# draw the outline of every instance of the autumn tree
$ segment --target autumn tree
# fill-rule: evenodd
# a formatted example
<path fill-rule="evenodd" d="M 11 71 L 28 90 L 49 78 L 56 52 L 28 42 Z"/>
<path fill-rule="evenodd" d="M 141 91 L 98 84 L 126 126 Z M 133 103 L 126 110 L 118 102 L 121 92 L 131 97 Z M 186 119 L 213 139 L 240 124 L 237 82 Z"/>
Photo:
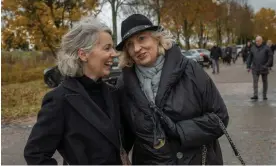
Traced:
<path fill-rule="evenodd" d="M 132 0 L 134 1 L 130 4 L 132 5 L 125 6 L 124 10 L 123 8 L 123 14 L 126 15 L 136 14 L 137 13 L 142 14 L 146 16 L 155 22 L 156 20 L 156 24 L 158 24 L 159 25 L 161 21 L 161 13 L 163 6 L 164 2 L 169 0 Z"/>
<path fill-rule="evenodd" d="M 255 30 L 254 28 L 255 35 L 259 35 L 263 37 L 264 39 L 265 40 L 269 39 L 274 41 L 275 43 L 276 41 L 276 11 L 272 9 L 268 8 L 261 8 L 256 14 L 254 18 Z"/>
<path fill-rule="evenodd" d="M 183 36 L 185 41 L 185 45 L 187 49 L 190 49 L 190 40 L 192 36 L 196 33 L 195 31 L 195 27 L 197 23 L 202 24 L 202 29 L 203 25 L 203 13 L 206 12 L 207 14 L 206 5 L 210 5 L 212 2 L 209 0 L 178 0 L 177 2 L 175 1 L 165 1 L 163 9 L 161 13 L 162 22 L 166 25 L 172 26 L 173 23 L 176 27 L 182 28 L 180 29 L 176 28 L 176 34 L 181 33 L 180 37 L 181 36 Z M 203 34 L 199 35 L 201 39 L 199 40 L 203 40 L 202 38 Z M 202 33 L 203 31 L 199 32 Z"/>
<path fill-rule="evenodd" d="M 79 20 L 83 16 L 96 14 L 97 11 L 95 10 L 98 4 L 96 0 L 65 1 L 63 0 L 12 0 L 14 1 L 7 0 L 3 0 L 2 3 L 2 19 L 4 23 L 4 27 L 2 33 L 2 44 L 4 49 L 17 48 L 22 48 L 22 43 L 27 42 L 34 45 L 35 48 L 41 50 L 50 50 L 55 57 L 55 52 L 59 45 L 62 36 L 68 29 L 72 27 L 74 22 Z"/>

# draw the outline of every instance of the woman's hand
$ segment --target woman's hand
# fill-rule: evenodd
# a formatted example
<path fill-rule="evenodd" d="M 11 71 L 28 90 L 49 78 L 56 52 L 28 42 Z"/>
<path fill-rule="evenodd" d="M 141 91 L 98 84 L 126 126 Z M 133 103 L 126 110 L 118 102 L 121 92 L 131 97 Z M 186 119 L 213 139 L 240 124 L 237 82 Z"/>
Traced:
<path fill-rule="evenodd" d="M 163 111 L 157 111 L 158 116 L 159 114 L 161 125 L 162 123 L 162 127 L 164 128 L 166 134 L 170 137 L 176 138 L 180 139 L 178 138 L 180 137 L 177 131 L 176 125 L 168 116 L 163 113 Z"/>

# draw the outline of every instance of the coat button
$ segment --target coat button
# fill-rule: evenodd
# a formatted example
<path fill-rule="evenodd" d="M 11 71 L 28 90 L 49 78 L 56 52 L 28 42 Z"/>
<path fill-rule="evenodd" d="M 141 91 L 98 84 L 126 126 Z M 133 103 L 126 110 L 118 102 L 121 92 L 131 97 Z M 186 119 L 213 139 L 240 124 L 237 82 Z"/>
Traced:
<path fill-rule="evenodd" d="M 176 157 L 179 159 L 183 158 L 183 153 L 181 152 L 177 152 Z"/>

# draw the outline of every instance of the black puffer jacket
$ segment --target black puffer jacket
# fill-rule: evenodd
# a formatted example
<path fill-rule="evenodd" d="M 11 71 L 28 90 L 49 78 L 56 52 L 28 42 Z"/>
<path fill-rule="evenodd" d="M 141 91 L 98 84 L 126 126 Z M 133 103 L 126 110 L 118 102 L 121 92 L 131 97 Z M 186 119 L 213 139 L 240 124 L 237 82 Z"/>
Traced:
<path fill-rule="evenodd" d="M 253 70 L 261 73 L 262 74 L 267 74 L 269 73 L 269 69 L 267 69 L 271 66 L 273 58 L 273 54 L 271 50 L 268 46 L 263 44 L 259 46 L 255 45 L 251 47 L 251 53 L 248 58 L 247 63 L 247 68 L 251 68 Z"/>
<path fill-rule="evenodd" d="M 202 155 L 202 145 L 207 145 L 208 152 L 207 155 L 207 164 L 223 164 L 221 150 L 217 139 L 224 133 L 220 129 L 218 120 L 214 117 L 213 113 L 219 116 L 227 127 L 229 118 L 225 104 L 213 82 L 209 77 L 197 63 L 188 59 L 183 56 L 178 47 L 174 47 L 167 51 L 165 57 L 165 62 L 162 71 L 161 79 L 158 92 L 156 96 L 156 105 L 177 124 L 180 141 L 172 138 L 167 138 L 165 145 L 159 149 L 153 149 L 153 142 L 154 122 L 152 119 L 154 112 L 149 106 L 149 103 L 141 89 L 133 67 L 123 69 L 122 80 L 118 80 L 118 86 L 122 91 L 125 94 L 123 98 L 126 109 L 124 115 L 129 117 L 130 125 L 136 136 L 134 143 L 133 156 L 133 164 L 137 165 L 144 164 L 148 165 L 163 164 L 179 164 L 183 165 L 190 164 L 194 164 L 201 165 Z M 133 142 L 128 139 L 125 146 L 128 151 L 131 147 Z"/>

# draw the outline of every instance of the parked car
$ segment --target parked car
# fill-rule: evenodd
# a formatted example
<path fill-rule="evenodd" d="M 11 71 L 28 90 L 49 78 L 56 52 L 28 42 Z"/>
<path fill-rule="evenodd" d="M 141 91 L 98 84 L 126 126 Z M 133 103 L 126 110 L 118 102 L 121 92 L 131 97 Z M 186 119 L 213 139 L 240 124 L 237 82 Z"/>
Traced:
<path fill-rule="evenodd" d="M 61 75 L 60 71 L 59 71 L 57 66 L 53 66 L 55 67 L 51 67 L 44 70 L 44 81 L 46 85 L 50 88 L 54 88 L 58 86 L 64 79 L 64 76 Z M 117 81 L 117 80 L 121 73 L 121 69 L 118 66 L 118 59 L 115 60 L 113 65 L 109 76 L 104 78 L 103 77 L 103 81 L 107 82 L 108 84 L 115 85 Z"/>
<path fill-rule="evenodd" d="M 241 45 L 236 45 L 238 56 L 241 56 L 243 47 L 245 46 Z"/>
<path fill-rule="evenodd" d="M 209 58 L 210 58 L 210 51 L 206 49 L 195 49 L 198 50 L 199 53 L 202 53 Z"/>
<path fill-rule="evenodd" d="M 62 82 L 64 78 L 61 74 L 60 71 L 59 71 L 57 66 L 53 66 L 55 67 L 50 67 L 44 70 L 44 81 L 46 85 L 50 88 L 52 88 L 56 87 Z"/>
<path fill-rule="evenodd" d="M 209 51 L 205 49 L 190 49 L 189 52 L 193 54 L 193 55 L 197 57 L 198 62 L 201 66 L 209 68 L 211 66 L 210 51 Z"/>
<path fill-rule="evenodd" d="M 197 62 L 197 57 L 198 56 L 194 55 L 188 51 L 184 50 L 181 50 L 181 53 L 186 57 L 189 59 L 191 59 Z"/>

